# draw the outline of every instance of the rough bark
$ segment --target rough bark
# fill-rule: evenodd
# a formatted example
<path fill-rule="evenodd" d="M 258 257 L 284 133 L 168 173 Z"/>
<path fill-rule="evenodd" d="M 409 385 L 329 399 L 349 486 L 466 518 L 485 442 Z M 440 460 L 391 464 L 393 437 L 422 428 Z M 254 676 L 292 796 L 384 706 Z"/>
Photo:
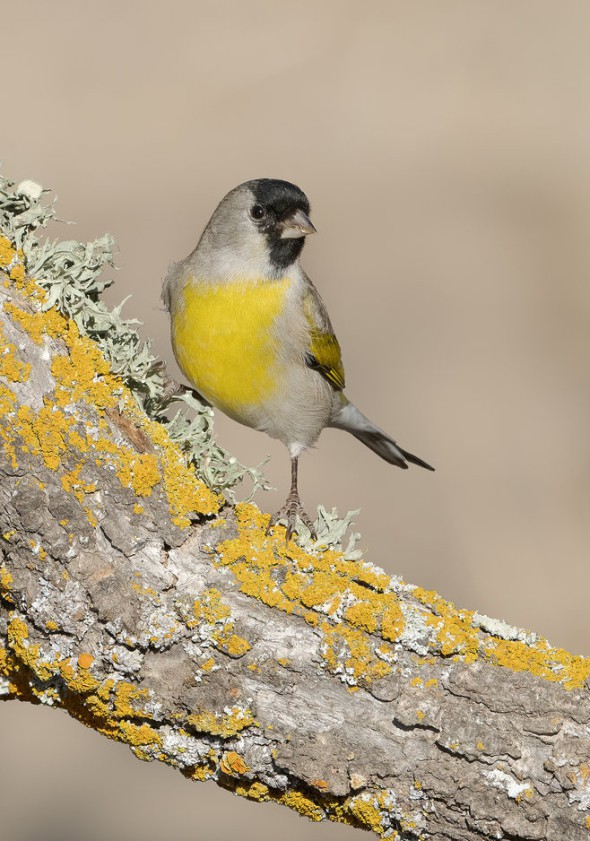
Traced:
<path fill-rule="evenodd" d="M 534 839 L 587 841 L 590 827 L 590 662 L 551 648 L 539 637 L 453 606 L 436 595 L 388 577 L 370 564 L 348 561 L 335 549 L 306 553 L 292 541 L 287 549 L 283 528 L 267 538 L 264 518 L 254 506 L 228 506 L 188 476 L 176 451 L 136 409 L 90 345 L 56 314 L 41 314 L 11 283 L 0 287 L 0 696 L 63 707 L 73 716 L 110 737 L 128 743 L 139 758 L 165 761 L 197 780 L 212 779 L 246 797 L 281 802 L 317 821 L 328 817 L 403 839 Z"/>

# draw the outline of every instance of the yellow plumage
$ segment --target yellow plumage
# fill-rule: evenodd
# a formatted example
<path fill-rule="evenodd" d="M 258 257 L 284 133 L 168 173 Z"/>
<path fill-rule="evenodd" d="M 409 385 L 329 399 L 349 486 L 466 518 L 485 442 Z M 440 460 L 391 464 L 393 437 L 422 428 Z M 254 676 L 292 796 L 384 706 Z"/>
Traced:
<path fill-rule="evenodd" d="M 172 321 L 172 337 L 178 363 L 187 377 L 207 399 L 231 416 L 238 415 L 243 408 L 265 402 L 283 383 L 277 367 L 278 339 L 273 327 L 277 317 L 284 310 L 284 299 L 291 282 L 288 278 L 272 281 L 258 281 L 247 280 L 216 284 L 190 279 L 182 292 L 184 299 L 183 306 L 177 308 Z"/>

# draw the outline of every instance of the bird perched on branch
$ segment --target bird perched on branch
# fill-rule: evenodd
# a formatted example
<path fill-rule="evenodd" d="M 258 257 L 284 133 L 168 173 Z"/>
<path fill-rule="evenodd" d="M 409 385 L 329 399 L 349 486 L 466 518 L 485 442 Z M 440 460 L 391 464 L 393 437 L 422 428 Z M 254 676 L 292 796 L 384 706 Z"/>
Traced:
<path fill-rule="evenodd" d="M 345 429 L 388 462 L 407 469 L 409 462 L 433 471 L 425 461 L 399 447 L 394 440 L 370 421 L 344 395 L 345 380 L 340 348 L 321 297 L 298 261 L 307 235 L 316 231 L 309 217 L 310 207 L 307 197 L 297 186 L 279 179 L 257 179 L 241 184 L 227 194 L 218 205 L 192 254 L 172 267 L 163 284 L 162 298 L 170 313 L 172 345 L 179 367 L 198 392 L 228 416 L 284 442 L 291 456 L 291 488 L 284 506 L 270 519 L 269 530 L 280 518 L 287 520 L 287 542 L 295 530 L 298 515 L 314 537 L 314 529 L 300 502 L 297 483 L 298 461 L 301 452 L 314 445 L 324 427 Z"/>

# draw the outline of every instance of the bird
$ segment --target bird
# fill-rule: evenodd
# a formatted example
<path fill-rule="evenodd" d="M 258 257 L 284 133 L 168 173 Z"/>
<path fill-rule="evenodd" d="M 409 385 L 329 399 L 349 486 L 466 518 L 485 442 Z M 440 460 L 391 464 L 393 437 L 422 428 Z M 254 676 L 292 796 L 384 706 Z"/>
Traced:
<path fill-rule="evenodd" d="M 234 420 L 279 440 L 287 447 L 291 461 L 291 487 L 284 505 L 269 520 L 267 534 L 281 520 L 286 521 L 286 543 L 297 531 L 297 516 L 317 541 L 314 525 L 302 506 L 298 488 L 298 463 L 302 452 L 315 445 L 324 427 L 346 430 L 390 464 L 406 469 L 409 463 L 434 471 L 429 463 L 400 447 L 394 439 L 368 419 L 344 394 L 345 376 L 341 351 L 326 308 L 314 284 L 301 267 L 300 258 L 306 237 L 317 232 L 310 218 L 310 203 L 302 189 L 282 179 L 260 178 L 239 184 L 220 201 L 191 254 L 171 266 L 162 284 L 162 300 L 170 315 L 172 348 L 179 368 L 200 396 Z"/>

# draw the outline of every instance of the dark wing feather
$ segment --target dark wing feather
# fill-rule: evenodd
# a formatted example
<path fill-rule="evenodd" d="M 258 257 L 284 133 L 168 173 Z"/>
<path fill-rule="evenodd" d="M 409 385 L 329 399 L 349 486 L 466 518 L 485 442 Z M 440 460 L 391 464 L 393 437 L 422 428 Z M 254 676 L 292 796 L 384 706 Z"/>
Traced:
<path fill-rule="evenodd" d="M 309 325 L 309 346 L 305 355 L 306 364 L 311 368 L 319 372 L 332 386 L 336 390 L 342 390 L 345 385 L 345 376 L 340 347 L 332 327 L 326 308 L 317 291 L 310 280 L 306 277 L 307 287 L 304 293 L 303 302 L 304 311 Z"/>

